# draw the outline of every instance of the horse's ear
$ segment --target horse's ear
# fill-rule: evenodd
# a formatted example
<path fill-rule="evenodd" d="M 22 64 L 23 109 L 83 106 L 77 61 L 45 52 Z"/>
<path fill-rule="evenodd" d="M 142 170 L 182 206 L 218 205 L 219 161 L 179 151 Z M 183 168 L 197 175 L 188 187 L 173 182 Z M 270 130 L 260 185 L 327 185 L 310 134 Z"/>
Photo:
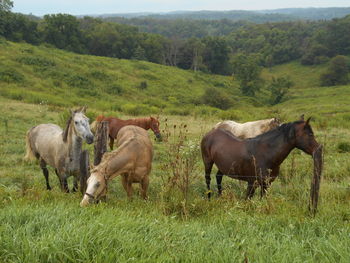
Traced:
<path fill-rule="evenodd" d="M 81 112 L 85 114 L 87 107 L 88 106 L 83 106 L 80 111 Z"/>
<path fill-rule="evenodd" d="M 300 117 L 300 120 L 303 121 L 304 121 L 304 115 L 303 113 Z"/>
<path fill-rule="evenodd" d="M 310 116 L 307 120 L 305 125 L 309 125 L 310 120 L 311 122 L 311 118 Z"/>

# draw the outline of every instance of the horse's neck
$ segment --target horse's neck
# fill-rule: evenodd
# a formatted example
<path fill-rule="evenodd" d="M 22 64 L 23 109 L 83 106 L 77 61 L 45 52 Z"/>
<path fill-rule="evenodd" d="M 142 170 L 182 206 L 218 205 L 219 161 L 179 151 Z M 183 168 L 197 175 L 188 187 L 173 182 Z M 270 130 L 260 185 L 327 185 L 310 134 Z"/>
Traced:
<path fill-rule="evenodd" d="M 72 124 L 71 126 L 70 124 L 67 140 L 68 148 L 68 156 L 73 160 L 79 162 L 81 153 L 82 151 L 82 146 L 83 142 L 81 138 L 75 135 Z"/>
<path fill-rule="evenodd" d="M 134 124 L 135 125 L 143 128 L 147 130 L 150 129 L 150 120 L 146 119 L 148 118 L 143 118 L 141 119 L 132 119 L 132 120 Z"/>
<path fill-rule="evenodd" d="M 270 159 L 273 164 L 279 165 L 286 159 L 289 154 L 295 147 L 295 142 L 293 141 L 287 141 L 284 134 L 282 133 L 278 133 L 273 136 L 274 137 L 267 138 L 262 139 L 262 143 L 264 144 L 264 147 L 267 147 L 266 153 L 268 154 L 268 158 Z"/>

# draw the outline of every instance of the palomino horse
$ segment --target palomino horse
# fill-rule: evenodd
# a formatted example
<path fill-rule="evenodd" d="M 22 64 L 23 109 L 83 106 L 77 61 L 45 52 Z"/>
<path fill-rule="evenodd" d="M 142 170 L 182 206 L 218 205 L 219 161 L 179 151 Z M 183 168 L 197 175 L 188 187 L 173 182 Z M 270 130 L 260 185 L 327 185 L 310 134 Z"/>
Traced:
<path fill-rule="evenodd" d="M 88 118 L 84 115 L 85 111 L 85 107 L 82 109 L 77 111 L 71 112 L 71 117 L 67 120 L 67 125 L 64 131 L 58 126 L 53 124 L 41 124 L 28 130 L 26 137 L 26 154 L 25 159 L 38 159 L 42 170 L 46 180 L 46 185 L 48 190 L 52 190 L 49 183 L 49 173 L 47 168 L 47 164 L 53 167 L 58 177 L 63 191 L 69 192 L 67 181 L 67 177 L 74 175 L 74 182 L 73 191 L 77 190 L 77 183 L 80 172 L 80 158 L 82 150 L 82 144 L 84 139 L 90 145 L 93 141 L 94 137 L 90 130 Z"/>
<path fill-rule="evenodd" d="M 144 118 L 140 118 L 124 120 L 114 117 L 106 117 L 102 115 L 101 115 L 96 118 L 96 119 L 91 125 L 93 131 L 94 133 L 97 126 L 97 122 L 107 121 L 109 125 L 109 136 L 110 140 L 109 144 L 112 151 L 114 143 L 114 139 L 116 138 L 118 133 L 121 128 L 127 125 L 133 125 L 138 126 L 146 130 L 152 129 L 157 139 L 161 140 L 161 136 L 159 128 L 159 120 L 153 117 Z"/>
<path fill-rule="evenodd" d="M 81 206 L 85 206 L 95 200 L 97 201 L 106 196 L 107 188 L 107 182 L 118 175 L 122 175 L 122 184 L 129 198 L 131 198 L 133 193 L 132 183 L 141 183 L 141 194 L 144 199 L 147 199 L 147 192 L 149 181 L 149 174 L 151 170 L 153 154 L 153 150 L 152 143 L 146 131 L 139 127 L 130 125 L 122 128 L 119 132 L 116 139 L 118 148 L 114 151 L 109 153 L 105 153 L 100 164 L 93 169 L 90 176 L 87 181 L 87 190 L 80 204 Z"/>
<path fill-rule="evenodd" d="M 251 139 L 242 140 L 234 136 L 228 131 L 220 129 L 214 129 L 205 135 L 201 143 L 201 148 L 202 156 L 205 168 L 205 175 L 208 192 L 208 198 L 210 198 L 210 175 L 214 162 L 218 168 L 216 177 L 219 194 L 220 195 L 222 191 L 221 182 L 223 174 L 232 178 L 249 182 L 248 183 L 246 198 L 252 198 L 256 189 L 259 184 L 262 188 L 262 196 L 272 181 L 274 181 L 279 171 L 279 167 L 293 149 L 297 148 L 312 156 L 319 146 L 315 138 L 311 127 L 309 124 L 310 118 L 305 122 L 303 118 L 301 120 L 290 123 L 284 124 L 275 129 Z"/>
<path fill-rule="evenodd" d="M 269 119 L 254 121 L 243 123 L 239 123 L 234 121 L 228 120 L 217 123 L 214 127 L 214 129 L 218 128 L 226 130 L 230 132 L 235 136 L 242 139 L 252 138 L 257 136 L 268 131 L 277 127 L 281 124 L 280 123 L 279 119 L 275 118 L 270 118 L 272 119 Z"/>

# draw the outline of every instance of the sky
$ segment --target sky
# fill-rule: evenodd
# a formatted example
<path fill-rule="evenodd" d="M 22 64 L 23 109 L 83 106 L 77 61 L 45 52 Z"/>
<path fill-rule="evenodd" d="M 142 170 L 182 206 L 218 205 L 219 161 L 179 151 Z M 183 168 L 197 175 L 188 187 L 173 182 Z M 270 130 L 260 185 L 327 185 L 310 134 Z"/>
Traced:
<path fill-rule="evenodd" d="M 298 7 L 350 7 L 350 0 L 262 0 L 125 0 L 62 0 L 13 0 L 14 4 L 12 11 L 27 14 L 32 14 L 40 16 L 45 14 L 62 13 L 66 13 L 74 15 L 99 14 L 124 13 L 147 12 L 163 12 L 183 10 L 259 10 Z"/>

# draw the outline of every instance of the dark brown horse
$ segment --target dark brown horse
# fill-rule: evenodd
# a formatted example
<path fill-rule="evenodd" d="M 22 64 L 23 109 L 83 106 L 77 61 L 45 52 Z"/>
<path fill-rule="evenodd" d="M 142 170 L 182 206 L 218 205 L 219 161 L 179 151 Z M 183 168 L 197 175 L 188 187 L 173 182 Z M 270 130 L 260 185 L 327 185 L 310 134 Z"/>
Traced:
<path fill-rule="evenodd" d="M 106 117 L 102 115 L 101 115 L 96 118 L 95 122 L 92 123 L 91 126 L 92 131 L 95 132 L 97 122 L 107 121 L 109 126 L 109 136 L 110 140 L 109 142 L 110 148 L 112 151 L 114 143 L 114 139 L 116 138 L 119 131 L 122 127 L 129 125 L 133 125 L 138 126 L 146 130 L 151 129 L 154 133 L 157 139 L 161 140 L 161 136 L 159 128 L 159 122 L 157 118 L 152 117 L 144 118 L 140 118 L 124 120 L 114 117 Z"/>
<path fill-rule="evenodd" d="M 202 156 L 205 168 L 205 176 L 208 192 L 208 198 L 210 198 L 210 175 L 214 162 L 218 169 L 216 177 L 219 195 L 222 191 L 221 182 L 224 174 L 232 178 L 240 180 L 247 181 L 248 185 L 246 198 L 253 197 L 255 190 L 258 186 L 262 187 L 261 195 L 264 195 L 271 182 L 274 181 L 278 174 L 280 165 L 294 148 L 297 148 L 312 156 L 319 146 L 315 138 L 311 127 L 309 124 L 310 118 L 305 122 L 302 115 L 302 120 L 284 124 L 275 129 L 251 139 L 242 140 L 232 135 L 231 133 L 221 129 L 215 129 L 206 134 L 202 140 L 201 145 Z"/>

